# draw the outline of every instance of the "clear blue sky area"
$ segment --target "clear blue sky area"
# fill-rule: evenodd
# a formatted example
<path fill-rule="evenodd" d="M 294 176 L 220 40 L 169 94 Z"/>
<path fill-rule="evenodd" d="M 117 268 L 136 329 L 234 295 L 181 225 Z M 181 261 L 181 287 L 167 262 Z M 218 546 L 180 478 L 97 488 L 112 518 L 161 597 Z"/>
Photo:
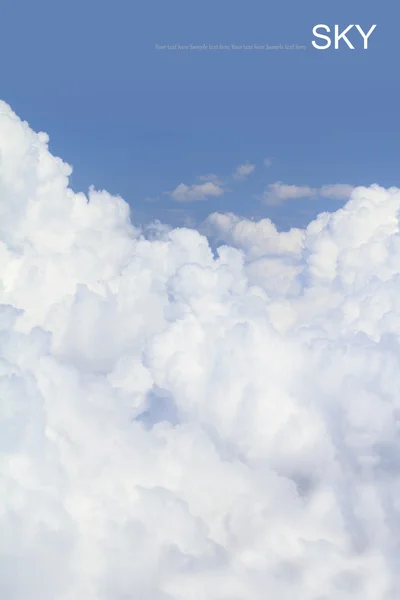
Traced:
<path fill-rule="evenodd" d="M 352 185 L 378 183 L 385 186 L 400 185 L 399 54 L 400 4 L 393 2 L 348 1 L 320 2 L 233 0 L 172 1 L 70 0 L 66 3 L 43 0 L 3 0 L 0 24 L 0 50 L 2 58 L 0 96 L 35 129 L 49 132 L 52 151 L 74 166 L 72 181 L 74 189 L 86 191 L 90 183 L 123 196 L 133 207 L 133 221 L 144 222 L 157 218 L 172 224 L 198 223 L 212 211 L 230 211 L 250 217 L 271 217 L 281 229 L 304 224 L 322 210 L 335 210 L 342 200 L 302 198 L 270 207 L 259 199 L 267 185 L 278 181 L 289 185 L 317 187 L 337 183 Z M 362 40 L 357 31 L 348 34 L 357 48 L 319 51 L 312 48 L 312 27 L 319 23 L 334 25 L 360 24 L 366 32 L 372 24 L 377 24 L 366 51 L 362 50 Z M 166 194 L 182 183 L 192 186 L 210 172 L 218 176 L 230 190 L 219 196 L 192 202 L 178 202 Z M 306 45 L 306 51 L 156 51 L 155 44 L 213 44 Z M 249 162 L 257 167 L 245 181 L 229 180 L 236 166 Z M 262 165 L 266 156 L 272 160 L 270 166 Z"/>

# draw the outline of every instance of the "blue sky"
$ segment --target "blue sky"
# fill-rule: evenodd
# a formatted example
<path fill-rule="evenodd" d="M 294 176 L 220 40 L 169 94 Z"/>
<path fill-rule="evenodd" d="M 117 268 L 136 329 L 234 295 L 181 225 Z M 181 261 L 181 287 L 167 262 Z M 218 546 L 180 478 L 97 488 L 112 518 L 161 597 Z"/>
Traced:
<path fill-rule="evenodd" d="M 123 196 L 133 207 L 133 222 L 145 222 L 155 218 L 173 224 L 198 223 L 213 211 L 230 211 L 249 217 L 270 217 L 281 229 L 305 224 L 322 210 L 335 210 L 344 200 L 317 197 L 292 199 L 277 206 L 266 205 L 261 198 L 267 186 L 275 182 L 314 188 L 330 184 L 399 185 L 399 58 L 398 33 L 400 10 L 394 3 L 360 2 L 278 2 L 207 0 L 201 2 L 148 0 L 144 2 L 72 0 L 62 5 L 48 0 L 7 0 L 3 3 L 0 30 L 2 65 L 0 96 L 35 129 L 49 132 L 52 151 L 74 166 L 73 189 L 86 191 L 90 183 Z M 348 34 L 357 48 L 319 51 L 311 47 L 312 27 L 319 22 L 343 27 L 356 22 L 366 30 L 376 23 L 368 51 L 362 51 L 359 33 Z M 304 52 L 244 52 L 156 51 L 155 44 L 296 44 L 308 46 Z M 199 177 L 214 173 L 228 190 L 221 195 L 194 202 L 177 202 L 166 193 L 181 184 L 200 185 Z M 245 182 L 232 179 L 233 169 L 248 162 L 257 166 Z M 269 168 L 262 164 L 266 157 L 272 158 Z"/>

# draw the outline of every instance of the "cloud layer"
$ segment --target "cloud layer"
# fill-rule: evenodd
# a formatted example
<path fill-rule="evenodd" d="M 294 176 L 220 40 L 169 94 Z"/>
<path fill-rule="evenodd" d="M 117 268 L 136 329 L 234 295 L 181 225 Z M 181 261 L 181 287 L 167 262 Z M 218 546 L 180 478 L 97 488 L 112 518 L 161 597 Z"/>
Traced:
<path fill-rule="evenodd" d="M 339 184 L 325 185 L 318 188 L 306 186 L 289 185 L 281 182 L 276 182 L 269 185 L 261 198 L 265 204 L 272 205 L 279 205 L 287 201 L 305 198 L 311 198 L 322 197 L 337 200 L 348 200 L 355 187 L 347 184 Z"/>
<path fill-rule="evenodd" d="M 400 304 L 398 289 L 400 276 L 399 189 L 356 188 L 345 207 L 332 214 L 323 213 L 305 229 L 279 233 L 267 218 L 257 223 L 230 215 L 212 214 L 208 224 L 225 244 L 214 257 L 207 239 L 194 230 L 157 227 L 149 238 L 131 224 L 128 205 L 120 198 L 92 189 L 87 197 L 68 188 L 69 166 L 49 153 L 46 134 L 36 134 L 3 103 L 0 107 L 0 554 L 0 597 L 9 600 L 260 600 L 275 598 L 283 600 L 396 600 L 400 592 L 398 561 L 399 520 Z"/>

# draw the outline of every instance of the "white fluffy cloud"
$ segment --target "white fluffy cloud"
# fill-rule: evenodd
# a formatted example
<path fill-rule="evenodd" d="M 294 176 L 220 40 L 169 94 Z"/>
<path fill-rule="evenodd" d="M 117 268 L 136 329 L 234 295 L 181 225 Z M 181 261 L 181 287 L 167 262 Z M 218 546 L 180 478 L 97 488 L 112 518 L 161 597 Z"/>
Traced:
<path fill-rule="evenodd" d="M 179 184 L 174 190 L 165 193 L 174 200 L 181 203 L 188 203 L 206 200 L 212 197 L 218 197 L 224 194 L 227 190 L 223 181 L 216 175 L 211 173 L 197 177 L 200 182 L 189 186 L 183 183 Z M 255 165 L 247 163 L 236 168 L 233 174 L 233 179 L 237 181 L 244 181 L 255 169 Z"/>
<path fill-rule="evenodd" d="M 218 239 L 244 251 L 246 259 L 257 257 L 269 254 L 285 254 L 299 256 L 302 249 L 302 241 L 304 237 L 304 230 L 292 228 L 289 232 L 279 232 L 271 220 L 266 218 L 259 221 L 241 218 L 231 213 L 212 213 L 207 220 L 211 228 L 211 233 L 217 237 Z"/>
<path fill-rule="evenodd" d="M 341 184 L 325 185 L 318 188 L 306 186 L 287 185 L 281 182 L 276 182 L 269 185 L 263 195 L 262 198 L 265 203 L 271 205 L 278 205 L 290 200 L 305 198 L 325 197 L 335 200 L 344 200 L 349 198 L 355 187 L 345 184 Z"/>
<path fill-rule="evenodd" d="M 233 174 L 233 178 L 237 180 L 243 180 L 247 179 L 247 177 L 255 171 L 255 164 L 245 163 L 243 164 L 238 166 L 235 170 Z"/>
<path fill-rule="evenodd" d="M 204 200 L 210 197 L 216 197 L 221 196 L 224 192 L 222 185 L 218 181 L 212 180 L 207 180 L 200 184 L 194 184 L 190 186 L 183 183 L 179 185 L 171 192 L 168 193 L 176 202 L 192 202 Z"/>
<path fill-rule="evenodd" d="M 400 590 L 397 554 L 399 535 L 399 473 L 400 304 L 398 286 L 400 276 L 399 189 L 357 188 L 346 205 L 335 213 L 323 213 L 305 229 L 280 234 L 268 219 L 255 223 L 229 215 L 212 215 L 210 223 L 226 243 L 215 258 L 205 237 L 193 230 L 155 227 L 150 238 L 131 225 L 128 206 L 122 199 L 92 189 L 87 197 L 68 188 L 69 167 L 48 152 L 46 135 L 33 133 L 4 103 L 0 108 L 0 597 L 10 600 L 257 600 L 268 598 L 308 600 L 396 600 Z"/>

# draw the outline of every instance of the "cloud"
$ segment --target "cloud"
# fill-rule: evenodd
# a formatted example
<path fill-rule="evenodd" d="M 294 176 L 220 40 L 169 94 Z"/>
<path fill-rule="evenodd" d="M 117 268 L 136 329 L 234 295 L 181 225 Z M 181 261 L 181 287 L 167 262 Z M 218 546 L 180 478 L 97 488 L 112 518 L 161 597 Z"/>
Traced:
<path fill-rule="evenodd" d="M 269 185 L 263 195 L 263 199 L 266 204 L 280 204 L 286 201 L 290 200 L 303 198 L 313 196 L 315 196 L 315 189 L 305 186 L 288 185 L 280 182 L 276 182 Z"/>
<path fill-rule="evenodd" d="M 175 188 L 169 195 L 177 202 L 192 202 L 204 200 L 210 197 L 218 197 L 222 195 L 224 191 L 221 185 L 212 181 L 207 181 L 201 184 L 196 184 L 189 186 L 182 183 Z"/>
<path fill-rule="evenodd" d="M 279 182 L 275 182 L 268 186 L 262 197 L 265 204 L 274 205 L 278 205 L 290 200 L 309 198 L 323 197 L 335 200 L 339 200 L 348 199 L 355 187 L 345 184 L 341 184 L 325 185 L 318 188 L 315 187 L 290 185 Z"/>
<path fill-rule="evenodd" d="M 246 257 L 254 257 L 283 252 L 297 256 L 301 251 L 304 234 L 303 230 L 294 228 L 287 232 L 279 232 L 270 219 L 263 219 L 259 221 L 253 221 L 249 219 L 239 217 L 231 213 L 212 213 L 207 220 L 210 235 L 214 236 L 219 240 L 239 248 L 245 252 Z"/>
<path fill-rule="evenodd" d="M 255 171 L 255 164 L 246 163 L 241 165 L 236 168 L 233 174 L 233 178 L 237 180 L 243 180 L 247 179 L 247 177 Z"/>
<path fill-rule="evenodd" d="M 200 182 L 189 186 L 183 183 L 179 184 L 173 191 L 165 193 L 176 201 L 184 203 L 206 200 L 211 197 L 219 197 L 229 190 L 226 186 L 226 182 L 222 181 L 216 174 L 211 173 L 197 177 Z M 237 181 L 244 181 L 255 169 L 255 165 L 247 163 L 236 168 L 232 178 Z"/>
<path fill-rule="evenodd" d="M 346 200 L 350 197 L 355 187 L 347 184 L 335 184 L 333 185 L 326 185 L 321 187 L 318 191 L 319 195 L 326 198 L 330 198 L 336 200 Z"/>
<path fill-rule="evenodd" d="M 263 162 L 263 163 L 265 167 L 269 167 L 272 166 L 273 160 L 272 158 L 266 157 Z"/>
<path fill-rule="evenodd" d="M 263 600 L 269 598 L 369 600 L 398 598 L 400 579 L 396 559 L 400 522 L 398 512 L 399 366 L 400 189 L 355 188 L 348 203 L 335 213 L 323 213 L 305 229 L 279 233 L 269 220 L 254 222 L 231 215 L 215 215 L 209 220 L 225 243 L 214 256 L 206 237 L 189 228 L 173 229 L 159 225 L 150 234 L 131 225 L 128 205 L 120 198 L 97 190 L 76 194 L 67 186 L 71 167 L 49 154 L 47 135 L 35 133 L 4 104 L 0 104 L 0 486 L 0 596 L 12 600 L 119 600 L 136 597 L 145 600 Z"/>
<path fill-rule="evenodd" d="M 212 173 L 202 175 L 197 178 L 201 183 L 194 184 L 190 186 L 183 183 L 179 185 L 172 191 L 165 193 L 178 202 L 193 202 L 205 200 L 211 197 L 218 197 L 222 195 L 227 191 L 231 191 L 226 186 L 226 181 L 224 182 L 220 177 Z M 255 169 L 255 165 L 247 163 L 237 167 L 234 172 L 232 178 L 237 181 L 244 181 Z"/>
<path fill-rule="evenodd" d="M 200 176 L 197 178 L 201 181 L 209 181 L 213 182 L 218 185 L 222 185 L 222 183 L 219 177 L 215 174 L 210 173 L 210 174 Z"/>

